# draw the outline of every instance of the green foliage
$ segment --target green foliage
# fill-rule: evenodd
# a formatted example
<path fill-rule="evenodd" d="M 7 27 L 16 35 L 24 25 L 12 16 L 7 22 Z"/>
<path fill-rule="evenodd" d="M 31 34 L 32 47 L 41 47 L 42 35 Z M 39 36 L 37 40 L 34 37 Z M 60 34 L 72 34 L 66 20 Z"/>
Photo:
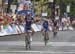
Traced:
<path fill-rule="evenodd" d="M 74 18 L 75 16 L 74 17 L 75 13 L 75 0 L 56 0 L 56 4 L 59 5 L 60 5 L 61 15 L 62 16 L 65 11 L 66 13 L 66 6 L 69 5 L 71 6 L 69 16 L 71 16 L 71 18 Z"/>
<path fill-rule="evenodd" d="M 56 4 L 61 4 L 62 3 L 67 4 L 65 5 L 72 3 L 70 2 L 74 2 L 75 4 L 75 0 L 56 0 Z"/>
<path fill-rule="evenodd" d="M 17 2 L 17 0 L 13 0 L 13 2 Z"/>
<path fill-rule="evenodd" d="M 70 13 L 69 13 L 69 16 L 71 16 L 73 18 L 75 17 L 75 0 L 55 0 L 56 5 L 59 5 L 60 6 L 60 9 L 61 11 L 60 11 L 61 16 L 64 16 L 64 12 L 66 12 L 66 6 L 69 5 L 72 7 L 70 8 Z M 43 9 L 45 11 L 45 9 L 42 8 L 42 4 L 45 4 L 47 0 L 37 0 L 39 2 L 39 5 L 38 6 L 40 6 L 41 5 L 41 9 Z M 50 8 L 46 9 L 48 11 L 48 15 L 51 15 L 51 11 Z M 36 1 L 36 0 L 35 0 Z"/>
<path fill-rule="evenodd" d="M 52 8 L 48 9 L 48 16 L 51 16 L 51 9 Z"/>

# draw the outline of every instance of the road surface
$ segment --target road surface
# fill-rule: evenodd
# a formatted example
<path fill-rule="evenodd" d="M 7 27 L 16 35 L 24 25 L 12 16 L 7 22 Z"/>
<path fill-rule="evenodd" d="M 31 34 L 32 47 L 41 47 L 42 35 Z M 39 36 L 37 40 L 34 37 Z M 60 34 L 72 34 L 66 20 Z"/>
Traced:
<path fill-rule="evenodd" d="M 26 50 L 25 48 L 25 44 L 24 40 L 25 40 L 24 34 L 20 35 L 16 35 L 8 36 L 0 37 L 0 53 L 3 54 L 14 54 L 12 53 L 17 54 L 75 54 L 75 31 L 59 31 L 57 37 L 53 38 L 52 32 L 48 33 L 51 35 L 49 35 L 50 39 L 48 45 L 46 46 L 44 46 L 43 37 L 41 33 L 39 32 L 35 33 L 33 37 L 32 36 L 33 40 L 31 43 L 31 49 L 30 50 Z"/>

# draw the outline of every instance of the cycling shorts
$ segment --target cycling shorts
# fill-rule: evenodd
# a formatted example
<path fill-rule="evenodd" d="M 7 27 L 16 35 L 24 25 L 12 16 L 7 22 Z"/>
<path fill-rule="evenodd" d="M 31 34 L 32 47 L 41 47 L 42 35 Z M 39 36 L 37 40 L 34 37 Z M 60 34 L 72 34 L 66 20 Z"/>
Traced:
<path fill-rule="evenodd" d="M 29 26 L 25 26 L 25 32 L 28 32 L 26 31 L 31 30 L 31 25 Z"/>
<path fill-rule="evenodd" d="M 49 28 L 47 27 L 43 27 L 47 33 L 48 30 L 49 32 Z"/>

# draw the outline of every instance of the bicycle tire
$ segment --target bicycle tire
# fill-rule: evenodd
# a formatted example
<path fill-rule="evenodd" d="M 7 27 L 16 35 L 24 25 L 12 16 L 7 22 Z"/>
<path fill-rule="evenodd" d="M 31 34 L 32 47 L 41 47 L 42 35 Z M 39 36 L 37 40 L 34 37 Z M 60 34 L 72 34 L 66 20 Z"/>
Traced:
<path fill-rule="evenodd" d="M 30 49 L 30 36 L 28 32 L 26 37 L 25 35 L 25 37 L 26 49 Z"/>
<path fill-rule="evenodd" d="M 48 39 L 46 31 L 45 32 L 44 40 L 45 44 L 46 47 L 48 40 L 47 37 Z"/>
<path fill-rule="evenodd" d="M 57 35 L 57 32 L 53 32 L 54 39 Z"/>

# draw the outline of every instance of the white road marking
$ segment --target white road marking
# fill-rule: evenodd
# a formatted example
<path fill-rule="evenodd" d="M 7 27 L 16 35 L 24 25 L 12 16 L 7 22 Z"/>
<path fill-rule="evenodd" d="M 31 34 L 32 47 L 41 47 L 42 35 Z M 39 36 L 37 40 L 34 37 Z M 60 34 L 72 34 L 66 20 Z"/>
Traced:
<path fill-rule="evenodd" d="M 0 53 L 57 53 L 55 54 L 60 53 L 75 53 L 75 52 L 64 52 L 56 51 L 58 52 L 50 51 L 11 51 L 1 50 Z"/>
<path fill-rule="evenodd" d="M 10 46 L 8 45 L 13 46 L 24 46 L 25 44 L 25 42 L 23 41 L 0 41 L 0 46 L 8 46 L 6 45 Z M 49 42 L 48 45 L 53 46 L 75 46 L 75 42 Z M 31 45 L 34 46 L 44 46 L 44 42 L 31 42 Z"/>
<path fill-rule="evenodd" d="M 0 52 L 6 53 L 4 52 L 11 53 L 11 52 L 14 53 L 15 52 L 16 54 L 16 52 L 20 53 L 18 52 L 23 53 L 41 53 L 41 51 L 13 51 L 1 50 Z"/>

